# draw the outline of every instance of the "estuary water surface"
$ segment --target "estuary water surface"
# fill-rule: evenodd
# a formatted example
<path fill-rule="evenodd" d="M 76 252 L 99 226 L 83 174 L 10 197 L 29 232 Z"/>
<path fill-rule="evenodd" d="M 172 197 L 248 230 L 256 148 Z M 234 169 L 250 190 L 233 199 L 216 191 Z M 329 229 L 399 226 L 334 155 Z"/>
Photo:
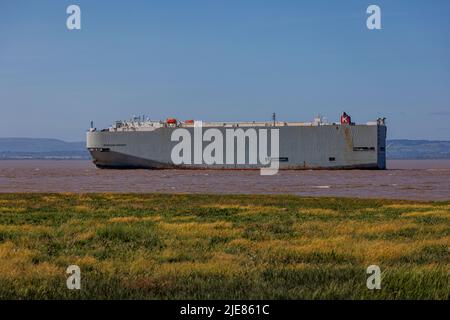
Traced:
<path fill-rule="evenodd" d="M 388 170 L 375 171 L 369 170 L 329 170 L 281 171 L 275 176 L 261 176 L 258 171 L 196 170 L 104 170 L 98 169 L 89 161 L 79 160 L 0 160 L 0 193 L 21 192 L 118 192 L 145 193 L 149 192 L 174 193 L 264 194 L 291 194 L 305 196 L 336 196 L 374 198 L 387 198 L 421 200 L 450 200 L 450 160 L 388 160 Z"/>

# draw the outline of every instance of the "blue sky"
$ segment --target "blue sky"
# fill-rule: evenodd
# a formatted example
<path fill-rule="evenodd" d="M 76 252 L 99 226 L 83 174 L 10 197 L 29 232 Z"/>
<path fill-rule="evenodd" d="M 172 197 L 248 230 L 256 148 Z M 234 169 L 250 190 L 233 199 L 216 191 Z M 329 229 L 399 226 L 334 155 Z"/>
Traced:
<path fill-rule="evenodd" d="M 337 1 L 333 0 L 283 1 L 245 0 L 133 1 L 40 1 L 0 0 L 0 137 L 50 137 L 68 140 L 83 140 L 91 119 L 97 127 L 107 126 L 115 120 L 128 118 L 135 114 L 145 114 L 154 119 L 176 118 L 226 121 L 270 119 L 271 113 L 276 112 L 279 119 L 288 121 L 301 120 L 308 121 L 321 112 L 329 121 L 336 121 L 344 109 L 358 122 L 365 122 L 383 116 L 388 118 L 389 138 L 434 139 L 450 139 L 450 1 L 443 0 Z M 69 32 L 66 27 L 66 7 L 71 4 L 80 5 L 82 13 L 82 30 Z M 382 12 L 382 30 L 370 31 L 366 28 L 366 8 L 371 4 L 380 5 Z"/>

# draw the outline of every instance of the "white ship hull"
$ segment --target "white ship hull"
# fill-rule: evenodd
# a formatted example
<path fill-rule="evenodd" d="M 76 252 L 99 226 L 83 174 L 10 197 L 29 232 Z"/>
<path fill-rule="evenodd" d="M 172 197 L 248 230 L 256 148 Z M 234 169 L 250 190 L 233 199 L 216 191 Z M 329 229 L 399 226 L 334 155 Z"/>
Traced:
<path fill-rule="evenodd" d="M 292 126 L 276 126 L 268 129 L 279 129 L 279 169 L 386 169 L 386 128 L 385 124 L 365 125 L 330 125 Z M 250 163 L 248 144 L 245 148 L 245 163 L 238 164 L 236 160 L 231 164 L 223 163 L 209 164 L 201 163 L 195 164 L 194 158 L 187 164 L 175 164 L 171 156 L 172 150 L 178 142 L 171 140 L 172 132 L 177 128 L 168 126 L 149 131 L 92 131 L 87 133 L 87 147 L 91 154 L 95 165 L 100 168 L 137 168 L 160 169 L 178 168 L 199 169 L 258 169 L 265 165 L 258 163 Z M 226 128 L 218 126 L 214 127 L 225 134 Z M 258 131 L 267 128 L 256 126 L 252 128 Z M 210 143 L 203 140 L 203 149 Z M 185 128 L 193 134 L 194 127 Z M 225 159 L 227 150 L 224 146 L 223 153 Z M 234 160 L 237 154 L 233 154 Z M 245 130 L 253 127 L 246 127 Z"/>

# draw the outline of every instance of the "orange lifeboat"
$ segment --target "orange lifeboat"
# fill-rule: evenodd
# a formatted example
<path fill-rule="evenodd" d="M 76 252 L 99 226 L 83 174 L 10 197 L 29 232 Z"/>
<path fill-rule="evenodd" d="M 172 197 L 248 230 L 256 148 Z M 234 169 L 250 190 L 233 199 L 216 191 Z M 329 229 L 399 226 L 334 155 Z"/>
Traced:
<path fill-rule="evenodd" d="M 183 123 L 189 124 L 193 124 L 194 122 L 194 120 L 185 120 L 185 122 Z"/>
<path fill-rule="evenodd" d="M 177 120 L 174 118 L 167 118 L 166 121 L 167 124 L 177 124 Z"/>

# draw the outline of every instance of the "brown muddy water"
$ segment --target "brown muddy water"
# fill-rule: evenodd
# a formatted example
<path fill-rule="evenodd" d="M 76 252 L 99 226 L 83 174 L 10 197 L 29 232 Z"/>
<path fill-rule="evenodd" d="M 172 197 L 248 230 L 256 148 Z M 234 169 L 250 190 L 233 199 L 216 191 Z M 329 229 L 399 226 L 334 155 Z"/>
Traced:
<path fill-rule="evenodd" d="M 0 193 L 25 192 L 118 192 L 145 193 L 150 192 L 173 193 L 208 193 L 231 194 L 291 194 L 303 196 L 333 196 L 422 200 L 450 200 L 450 160 L 396 160 L 388 161 L 388 170 L 377 171 L 359 170 L 281 171 L 275 176 L 260 176 L 259 171 L 193 170 L 99 170 L 90 161 L 66 160 L 1 160 L 0 165 Z"/>

